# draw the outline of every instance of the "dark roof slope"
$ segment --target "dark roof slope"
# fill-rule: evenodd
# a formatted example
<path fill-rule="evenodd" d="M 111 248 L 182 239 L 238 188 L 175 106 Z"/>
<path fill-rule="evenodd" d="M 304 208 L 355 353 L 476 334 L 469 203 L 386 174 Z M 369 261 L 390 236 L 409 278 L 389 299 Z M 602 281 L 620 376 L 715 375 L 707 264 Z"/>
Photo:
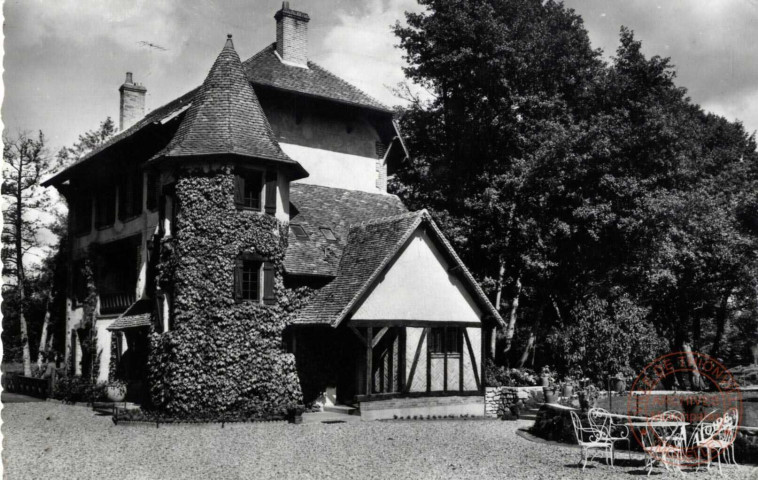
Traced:
<path fill-rule="evenodd" d="M 423 222 L 429 225 L 432 236 L 439 244 L 441 249 L 458 268 L 478 304 L 501 325 L 505 325 L 503 320 L 431 218 L 426 210 L 377 219 L 355 225 L 350 228 L 346 245 L 341 258 L 336 278 L 316 293 L 308 304 L 295 319 L 296 324 L 328 324 L 336 327 L 349 315 L 351 311 L 395 257 L 411 236 Z"/>
<path fill-rule="evenodd" d="M 297 162 L 289 158 L 281 149 L 265 116 L 252 87 L 245 76 L 240 59 L 235 51 L 230 34 L 224 47 L 214 63 L 207 77 L 195 96 L 176 133 L 165 149 L 153 158 L 190 157 L 196 156 L 229 154 L 290 164 L 300 166 Z"/>
<path fill-rule="evenodd" d="M 64 180 L 82 164 L 101 152 L 127 138 L 134 134 L 145 127 L 154 123 L 163 121 L 176 115 L 180 114 L 189 107 L 196 93 L 199 89 L 199 87 L 188 92 L 176 99 L 164 105 L 153 110 L 135 124 L 115 135 L 101 145 L 84 155 L 64 170 L 42 183 L 42 185 L 46 186 L 57 183 Z"/>
<path fill-rule="evenodd" d="M 392 112 L 389 108 L 352 85 L 311 61 L 307 62 L 309 69 L 283 64 L 276 55 L 276 43 L 273 43 L 243 63 L 248 79 L 255 85 L 265 86 L 327 99 L 388 113 Z"/>
<path fill-rule="evenodd" d="M 275 56 L 275 43 L 265 48 L 242 64 L 245 77 L 255 86 L 269 87 L 361 107 L 389 114 L 393 113 L 390 109 L 352 85 L 336 76 L 313 62 L 308 62 L 308 69 L 284 64 Z M 173 116 L 195 102 L 195 96 L 202 90 L 201 86 L 149 113 L 141 120 L 131 127 L 114 136 L 107 142 L 85 155 L 72 165 L 44 182 L 44 186 L 55 184 L 65 180 L 84 163 L 108 148 L 131 136 L 147 126 Z"/>
<path fill-rule="evenodd" d="M 290 224 L 302 226 L 309 238 L 305 239 L 297 238 L 291 231 L 289 235 L 289 243 L 284 262 L 286 273 L 293 275 L 308 275 L 335 276 L 350 226 L 369 220 L 404 213 L 408 211 L 399 198 L 393 195 L 379 194 L 297 183 L 292 183 L 290 187 L 290 201 L 298 212 L 291 217 Z M 338 240 L 329 242 L 320 231 L 322 227 L 331 229 Z"/>

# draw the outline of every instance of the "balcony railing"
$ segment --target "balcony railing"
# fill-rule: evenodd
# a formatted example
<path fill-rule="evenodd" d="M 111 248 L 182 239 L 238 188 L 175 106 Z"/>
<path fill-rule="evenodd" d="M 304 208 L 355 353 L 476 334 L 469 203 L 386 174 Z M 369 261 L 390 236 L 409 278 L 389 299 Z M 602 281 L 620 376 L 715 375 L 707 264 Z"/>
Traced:
<path fill-rule="evenodd" d="M 109 314 L 122 313 L 131 305 L 136 301 L 136 295 L 132 292 L 130 293 L 123 292 L 119 293 L 105 294 L 100 295 L 100 314 Z"/>

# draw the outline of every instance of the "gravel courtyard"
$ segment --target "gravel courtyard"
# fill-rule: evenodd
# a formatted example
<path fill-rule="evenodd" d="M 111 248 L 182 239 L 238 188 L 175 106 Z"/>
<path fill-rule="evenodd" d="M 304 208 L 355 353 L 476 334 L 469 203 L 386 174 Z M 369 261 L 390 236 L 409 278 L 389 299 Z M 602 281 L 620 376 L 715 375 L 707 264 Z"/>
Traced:
<path fill-rule="evenodd" d="M 7 479 L 145 479 L 380 478 L 402 479 L 407 478 L 638 478 L 643 471 L 638 460 L 612 470 L 603 463 L 593 462 L 584 473 L 575 466 L 580 452 L 576 449 L 531 442 L 517 435 L 516 430 L 529 422 L 472 421 L 364 422 L 292 425 L 283 423 L 214 425 L 122 426 L 115 426 L 109 417 L 97 415 L 87 408 L 47 402 L 7 404 L 2 410 L 3 460 Z M 758 469 L 729 467 L 726 478 L 758 478 Z M 701 472 L 693 478 L 710 478 L 713 474 Z M 653 476 L 665 471 L 655 468 Z"/>

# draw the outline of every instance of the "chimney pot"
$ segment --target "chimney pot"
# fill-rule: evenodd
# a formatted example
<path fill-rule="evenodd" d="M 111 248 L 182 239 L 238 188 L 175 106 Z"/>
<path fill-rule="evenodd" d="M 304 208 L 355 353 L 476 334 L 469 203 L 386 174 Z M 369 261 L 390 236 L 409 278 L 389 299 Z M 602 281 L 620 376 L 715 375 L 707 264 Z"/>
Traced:
<path fill-rule="evenodd" d="M 119 89 L 120 95 L 120 130 L 124 130 L 128 128 L 144 117 L 145 109 L 145 100 L 146 88 L 139 83 L 134 84 L 132 72 L 127 72 L 125 82 Z"/>
<path fill-rule="evenodd" d="M 281 60 L 285 63 L 291 64 L 307 68 L 308 54 L 307 25 L 310 19 L 307 13 L 291 10 L 288 1 L 283 1 L 281 9 L 274 16 L 277 26 L 277 37 L 276 50 Z"/>

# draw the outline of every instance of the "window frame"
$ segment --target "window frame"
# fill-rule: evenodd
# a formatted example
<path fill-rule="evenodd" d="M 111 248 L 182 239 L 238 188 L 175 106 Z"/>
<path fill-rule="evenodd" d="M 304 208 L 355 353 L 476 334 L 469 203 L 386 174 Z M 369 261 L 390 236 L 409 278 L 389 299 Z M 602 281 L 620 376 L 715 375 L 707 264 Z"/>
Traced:
<path fill-rule="evenodd" d="M 451 326 L 445 327 L 433 327 L 430 329 L 429 340 L 430 344 L 429 351 L 432 357 L 439 357 L 456 358 L 461 356 L 463 352 L 463 327 Z M 453 348 L 451 349 L 451 343 Z"/>
<path fill-rule="evenodd" d="M 295 238 L 302 239 L 309 239 L 309 236 L 305 229 L 302 225 L 298 224 L 290 224 L 289 227 L 295 237 Z M 302 231 L 302 234 L 299 234 L 293 229 L 298 228 Z"/>
<path fill-rule="evenodd" d="M 234 287 L 233 296 L 236 302 L 240 303 L 245 302 L 251 302 L 263 305 L 272 305 L 276 304 L 275 284 L 275 271 L 274 264 L 261 256 L 254 254 L 243 253 L 235 258 L 234 279 Z M 244 298 L 243 286 L 244 284 L 244 269 L 246 263 L 258 263 L 258 287 L 257 298 Z"/>
<path fill-rule="evenodd" d="M 265 194 L 265 179 L 266 171 L 261 169 L 250 168 L 248 169 L 238 169 L 235 173 L 235 204 L 239 209 L 260 212 L 264 210 Z M 257 206 L 250 206 L 246 201 L 246 197 L 248 181 L 252 176 L 256 174 L 259 185 L 257 200 Z"/>
<path fill-rule="evenodd" d="M 259 259 L 244 259 L 243 257 L 241 264 L 241 272 L 239 272 L 241 285 L 239 290 L 240 294 L 238 300 L 242 302 L 262 303 L 263 261 Z M 245 297 L 246 293 L 245 286 L 246 282 L 251 284 L 254 282 L 245 279 L 249 265 L 251 266 L 252 273 L 251 278 L 255 278 L 255 295 L 250 297 Z"/>
<path fill-rule="evenodd" d="M 319 230 L 322 235 L 326 241 L 331 242 L 337 242 L 338 240 L 336 235 L 333 230 L 329 227 L 319 227 Z M 328 237 L 326 232 L 328 232 L 333 238 L 331 239 Z"/>

